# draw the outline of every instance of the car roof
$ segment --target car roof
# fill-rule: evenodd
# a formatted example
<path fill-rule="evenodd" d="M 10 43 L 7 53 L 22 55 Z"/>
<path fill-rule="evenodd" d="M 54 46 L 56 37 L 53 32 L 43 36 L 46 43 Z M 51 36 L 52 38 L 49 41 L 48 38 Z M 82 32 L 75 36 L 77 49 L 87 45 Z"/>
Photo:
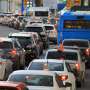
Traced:
<path fill-rule="evenodd" d="M 48 75 L 53 76 L 54 74 L 52 72 L 44 70 L 19 70 L 12 72 L 10 75 L 10 76 L 15 75 L 26 75 L 24 74 L 29 75 Z"/>
<path fill-rule="evenodd" d="M 0 81 L 0 86 L 4 86 L 11 87 L 24 86 L 25 86 L 25 84 L 21 82 L 17 82 L 7 81 Z"/>
<path fill-rule="evenodd" d="M 43 26 L 53 26 L 54 28 L 54 25 L 52 24 L 43 24 Z"/>
<path fill-rule="evenodd" d="M 64 48 L 67 49 L 72 49 L 79 50 L 81 49 L 77 46 L 66 46 L 65 44 Z"/>
<path fill-rule="evenodd" d="M 62 52 L 66 51 L 66 52 L 70 51 L 68 52 L 76 52 L 77 54 L 78 50 L 74 49 L 66 48 L 68 49 L 64 49 Z M 49 49 L 46 51 L 50 52 L 54 51 L 58 51 L 58 49 Z"/>
<path fill-rule="evenodd" d="M 85 41 L 89 42 L 89 40 L 85 39 L 65 39 L 62 41 Z"/>
<path fill-rule="evenodd" d="M 41 23 L 34 23 L 30 24 L 28 24 L 24 27 L 43 27 L 43 24 Z"/>
<path fill-rule="evenodd" d="M 20 32 L 16 33 L 10 33 L 9 36 L 14 36 L 27 37 L 31 37 L 33 35 L 37 35 L 37 33 L 31 32 Z"/>
<path fill-rule="evenodd" d="M 14 39 L 6 37 L 0 37 L 0 42 L 7 41 L 8 42 L 12 42 Z"/>
<path fill-rule="evenodd" d="M 60 59 L 62 60 L 54 59 L 35 59 L 31 62 L 50 62 L 61 63 L 65 63 L 65 60 Z"/>

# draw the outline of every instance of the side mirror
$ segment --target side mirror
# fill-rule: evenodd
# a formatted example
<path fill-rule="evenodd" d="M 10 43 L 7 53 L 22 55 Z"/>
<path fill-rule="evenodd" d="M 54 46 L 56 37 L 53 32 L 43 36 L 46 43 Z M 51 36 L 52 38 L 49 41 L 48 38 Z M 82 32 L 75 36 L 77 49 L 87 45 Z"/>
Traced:
<path fill-rule="evenodd" d="M 71 88 L 72 86 L 72 84 L 68 82 L 67 82 L 64 84 L 60 86 L 66 88 Z"/>
<path fill-rule="evenodd" d="M 71 83 L 67 82 L 65 83 L 65 87 L 71 87 L 73 85 Z"/>

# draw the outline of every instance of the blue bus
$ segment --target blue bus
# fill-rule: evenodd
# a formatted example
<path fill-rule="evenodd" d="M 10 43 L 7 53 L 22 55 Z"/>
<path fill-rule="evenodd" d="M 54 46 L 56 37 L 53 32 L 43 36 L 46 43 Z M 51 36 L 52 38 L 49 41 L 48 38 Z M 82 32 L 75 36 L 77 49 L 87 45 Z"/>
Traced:
<path fill-rule="evenodd" d="M 76 11 L 71 10 L 69 11 L 62 12 L 64 13 L 60 15 L 60 17 L 58 25 L 58 44 L 60 44 L 61 35 L 60 37 L 61 34 L 59 33 L 62 33 L 62 39 L 86 39 L 90 40 L 90 11 L 86 10 L 88 11 L 83 11 L 85 10 L 82 11 L 78 10 L 80 11 L 74 10 Z"/>

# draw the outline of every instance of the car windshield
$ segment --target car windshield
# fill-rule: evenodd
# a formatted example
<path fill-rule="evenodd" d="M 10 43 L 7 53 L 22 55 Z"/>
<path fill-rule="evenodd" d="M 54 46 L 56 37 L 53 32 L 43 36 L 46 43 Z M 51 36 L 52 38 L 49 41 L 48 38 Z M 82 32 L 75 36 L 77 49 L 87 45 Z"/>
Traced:
<path fill-rule="evenodd" d="M 0 42 L 0 49 L 9 49 L 13 48 L 13 47 L 11 42 L 3 41 L 4 42 Z"/>
<path fill-rule="evenodd" d="M 51 71 L 64 71 L 64 68 L 63 63 L 50 62 L 47 63 L 46 61 L 47 65 L 48 63 L 48 69 Z M 29 70 L 43 70 L 44 68 L 44 64 L 46 63 L 41 62 L 32 62 L 29 68 Z"/>
<path fill-rule="evenodd" d="M 25 30 L 27 32 L 35 32 L 39 33 L 43 31 L 42 27 L 26 27 Z"/>
<path fill-rule="evenodd" d="M 54 30 L 53 26 L 44 26 L 46 30 Z"/>
<path fill-rule="evenodd" d="M 32 44 L 32 40 L 31 37 L 21 37 L 15 36 L 17 37 L 13 36 L 11 36 L 9 37 L 17 38 L 21 46 L 24 48 L 28 45 Z"/>
<path fill-rule="evenodd" d="M 19 90 L 16 88 L 12 87 L 0 86 L 0 90 Z"/>
<path fill-rule="evenodd" d="M 88 47 L 88 42 L 86 41 L 64 41 L 63 44 L 65 46 L 73 46 L 84 47 Z"/>
<path fill-rule="evenodd" d="M 74 60 L 74 61 L 78 60 L 78 57 L 76 52 L 67 52 L 55 51 L 51 51 L 53 52 L 48 52 L 47 57 L 47 59 L 59 59 L 70 60 Z"/>
<path fill-rule="evenodd" d="M 53 86 L 53 76 L 45 75 L 26 75 L 22 74 L 24 75 L 19 74 L 17 75 L 12 75 L 9 79 L 9 81 L 22 82 L 26 83 L 27 85 L 34 86 L 48 86 L 46 87 L 50 86 Z"/>

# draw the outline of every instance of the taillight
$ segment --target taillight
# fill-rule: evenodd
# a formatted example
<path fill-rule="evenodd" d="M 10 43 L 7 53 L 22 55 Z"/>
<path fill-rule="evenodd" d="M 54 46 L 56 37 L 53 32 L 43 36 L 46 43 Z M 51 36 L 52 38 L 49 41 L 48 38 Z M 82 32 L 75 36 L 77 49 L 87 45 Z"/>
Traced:
<path fill-rule="evenodd" d="M 88 57 L 90 53 L 90 49 L 88 47 L 85 51 L 85 53 Z"/>
<path fill-rule="evenodd" d="M 0 64 L 6 64 L 6 62 L 0 62 Z"/>
<path fill-rule="evenodd" d="M 9 53 L 13 56 L 17 54 L 17 53 L 16 49 L 12 49 Z"/>
<path fill-rule="evenodd" d="M 15 87 L 18 89 L 16 90 L 22 90 L 19 86 Z"/>
<path fill-rule="evenodd" d="M 68 75 L 63 75 L 59 76 L 59 79 L 64 81 L 65 80 L 69 79 L 68 78 Z"/>
<path fill-rule="evenodd" d="M 80 64 L 78 63 L 76 63 L 75 66 L 78 71 L 80 70 Z"/>

